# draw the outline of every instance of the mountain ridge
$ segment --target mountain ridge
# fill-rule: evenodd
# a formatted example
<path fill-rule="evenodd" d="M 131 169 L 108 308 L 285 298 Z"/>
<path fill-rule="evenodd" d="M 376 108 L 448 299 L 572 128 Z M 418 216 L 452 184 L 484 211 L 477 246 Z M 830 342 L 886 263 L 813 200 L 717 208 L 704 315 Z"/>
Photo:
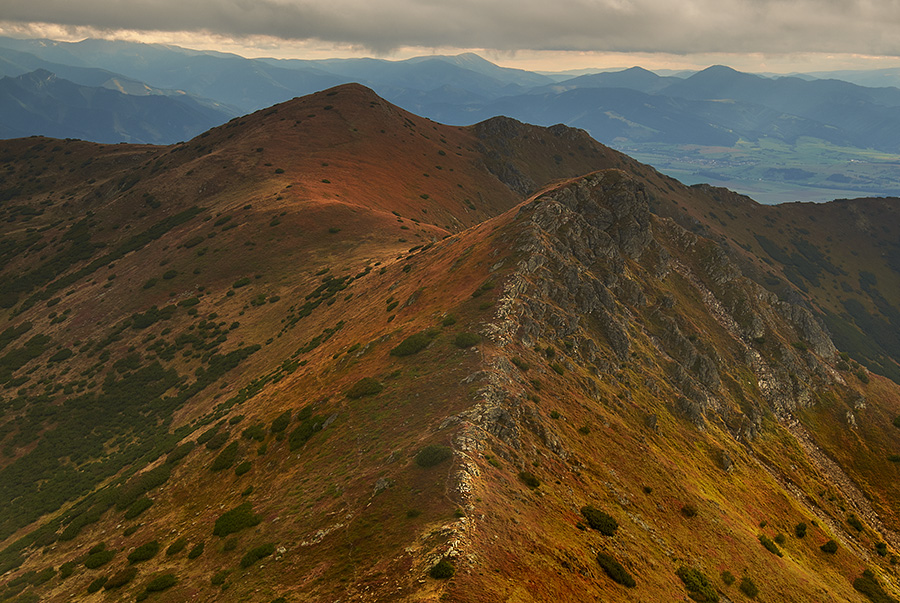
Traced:
<path fill-rule="evenodd" d="M 900 385 L 868 370 L 823 328 L 824 310 L 854 300 L 887 321 L 899 273 L 888 264 L 896 199 L 766 207 L 727 190 L 681 184 L 563 125 L 543 128 L 500 117 L 466 128 L 438 124 L 395 107 L 360 85 L 345 85 L 241 117 L 182 144 L 160 147 L 27 139 L 0 142 L 1 289 L 18 293 L 0 303 L 1 486 L 11 502 L 2 512 L 4 595 L 51 601 L 137 599 L 365 601 L 597 599 L 652 602 L 691 596 L 689 575 L 702 575 L 716 597 L 741 600 L 746 596 L 724 572 L 753 583 L 767 600 L 867 600 L 856 582 L 867 575 L 893 595 L 900 592 L 892 559 L 898 547 L 893 419 L 900 413 Z M 864 339 L 872 325 L 848 315 L 842 319 Z M 8 479 L 14 475 L 45 475 L 40 484 Z"/>

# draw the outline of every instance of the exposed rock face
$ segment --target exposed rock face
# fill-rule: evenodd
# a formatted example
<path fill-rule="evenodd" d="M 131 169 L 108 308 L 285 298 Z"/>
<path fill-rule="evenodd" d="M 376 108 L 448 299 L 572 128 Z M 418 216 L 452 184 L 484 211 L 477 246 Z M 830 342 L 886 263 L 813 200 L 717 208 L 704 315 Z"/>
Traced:
<path fill-rule="evenodd" d="M 795 407 L 812 403 L 814 389 L 830 381 L 822 360 L 832 357 L 836 351 L 825 329 L 806 308 L 781 300 L 745 277 L 719 244 L 689 232 L 669 220 L 653 218 L 643 186 L 622 171 L 607 170 L 576 179 L 540 195 L 521 208 L 515 220 L 524 222 L 514 248 L 521 261 L 506 284 L 496 322 L 487 326 L 488 332 L 501 347 L 517 340 L 529 347 L 549 345 L 565 352 L 566 362 L 577 362 L 596 374 L 615 373 L 621 364 L 630 362 L 637 346 L 652 344 L 662 356 L 671 397 L 669 409 L 702 429 L 711 415 L 739 438 L 752 438 L 765 411 L 730 402 L 722 380 L 723 354 L 737 354 L 757 375 L 755 395 L 780 417 L 787 417 Z M 495 381 L 470 419 L 518 450 L 520 426 L 530 429 L 551 449 L 553 440 L 522 406 L 521 383 L 515 383 L 507 369 L 495 372 Z M 673 272 L 686 281 L 727 336 L 731 352 L 721 350 L 703 333 L 685 331 L 686 324 L 674 297 L 662 292 Z M 768 335 L 781 334 L 781 342 L 760 353 Z M 812 353 L 785 344 L 802 341 Z"/>

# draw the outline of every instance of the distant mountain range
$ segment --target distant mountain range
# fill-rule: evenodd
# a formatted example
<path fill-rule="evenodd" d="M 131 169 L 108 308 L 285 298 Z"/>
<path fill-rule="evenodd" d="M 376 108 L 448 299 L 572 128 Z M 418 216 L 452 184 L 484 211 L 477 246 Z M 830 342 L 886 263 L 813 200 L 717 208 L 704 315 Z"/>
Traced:
<path fill-rule="evenodd" d="M 0 118 L 0 136 L 11 137 L 39 134 L 85 138 L 89 140 L 167 143 L 183 140 L 235 116 L 339 84 L 358 81 L 401 107 L 447 124 L 467 125 L 501 114 L 540 125 L 562 124 L 583 128 L 600 141 L 626 151 L 687 182 L 709 181 L 755 195 L 768 193 L 780 199 L 830 198 L 850 194 L 900 194 L 900 181 L 892 167 L 900 160 L 900 88 L 868 87 L 859 83 L 900 83 L 900 76 L 891 71 L 822 73 L 848 79 L 819 79 L 809 74 L 787 77 L 763 77 L 715 65 L 699 72 L 662 76 L 641 68 L 586 74 L 545 74 L 500 67 L 476 55 L 418 57 L 402 61 L 367 59 L 294 60 L 250 59 L 231 54 L 191 50 L 172 46 L 88 39 L 78 43 L 0 38 L 0 74 L 17 78 L 40 69 L 56 75 L 55 86 L 35 86 L 46 74 L 0 84 L 11 109 Z M 117 91 L 121 96 L 81 89 L 76 86 Z M 772 190 L 771 170 L 781 170 Z M 90 119 L 71 117 L 89 111 Z"/>
<path fill-rule="evenodd" d="M 189 139 L 234 115 L 227 112 L 208 107 L 187 96 L 179 99 L 160 95 L 133 95 L 102 87 L 83 86 L 58 77 L 44 69 L 19 76 L 0 79 L 0 135 L 6 138 L 22 137 L 36 134 L 58 138 L 77 138 L 110 143 L 122 142 L 155 143 Z"/>

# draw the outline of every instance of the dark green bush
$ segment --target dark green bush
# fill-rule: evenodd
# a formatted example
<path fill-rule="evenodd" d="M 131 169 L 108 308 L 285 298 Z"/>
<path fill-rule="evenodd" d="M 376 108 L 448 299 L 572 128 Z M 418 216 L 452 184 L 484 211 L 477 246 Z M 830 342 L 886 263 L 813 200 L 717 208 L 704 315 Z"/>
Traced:
<path fill-rule="evenodd" d="M 449 447 L 438 445 L 428 445 L 420 450 L 415 457 L 415 461 L 418 466 L 425 468 L 433 467 L 451 458 L 452 456 L 452 451 Z"/>
<path fill-rule="evenodd" d="M 75 563 L 71 561 L 67 561 L 62 564 L 59 571 L 60 579 L 66 579 L 74 573 L 75 567 Z"/>
<path fill-rule="evenodd" d="M 897 599 L 891 596 L 884 590 L 871 570 L 865 569 L 861 576 L 855 579 L 852 584 L 855 590 L 861 593 L 874 603 L 897 603 Z"/>
<path fill-rule="evenodd" d="M 481 340 L 481 338 L 478 334 L 466 332 L 462 332 L 457 334 L 453 341 L 454 345 L 460 348 L 468 348 L 478 344 Z"/>
<path fill-rule="evenodd" d="M 512 364 L 524 372 L 530 370 L 530 365 L 519 357 L 513 357 L 509 360 L 511 360 Z"/>
<path fill-rule="evenodd" d="M 884 542 L 877 542 L 875 545 L 876 552 L 879 556 L 884 557 L 887 555 L 887 544 Z"/>
<path fill-rule="evenodd" d="M 275 434 L 284 432 L 288 426 L 290 422 L 292 414 L 292 410 L 286 410 L 272 421 L 270 428 L 271 433 Z"/>
<path fill-rule="evenodd" d="M 534 489 L 540 486 L 540 480 L 535 476 L 529 472 L 523 471 L 518 474 L 519 480 L 523 482 L 527 486 L 532 489 Z"/>
<path fill-rule="evenodd" d="M 412 355 L 417 353 L 427 347 L 437 334 L 436 330 L 429 329 L 429 330 L 411 335 L 405 339 L 390 351 L 390 355 L 400 357 Z"/>
<path fill-rule="evenodd" d="M 557 362 L 551 362 L 550 364 L 550 368 L 555 372 L 560 375 L 563 375 L 565 371 L 564 370 L 563 366 Z"/>
<path fill-rule="evenodd" d="M 263 423 L 256 423 L 243 430 L 242 434 L 242 438 L 247 439 L 251 439 L 262 442 L 265 437 L 265 428 Z"/>
<path fill-rule="evenodd" d="M 232 466 L 237 458 L 239 445 L 237 441 L 234 441 L 224 448 L 220 454 L 216 458 L 210 466 L 210 470 L 214 472 L 226 469 Z"/>
<path fill-rule="evenodd" d="M 601 552 L 597 556 L 597 560 L 599 564 L 610 578 L 617 583 L 630 588 L 636 587 L 636 583 L 634 579 L 624 566 L 623 566 L 613 557 L 605 553 Z"/>
<path fill-rule="evenodd" d="M 618 528 L 618 524 L 614 518 L 606 513 L 590 505 L 581 508 L 581 513 L 587 521 L 589 526 L 607 536 L 613 536 Z"/>
<path fill-rule="evenodd" d="M 267 543 L 253 548 L 248 551 L 241 560 L 240 564 L 242 568 L 246 568 L 252 565 L 262 559 L 273 554 L 275 550 L 275 545 L 272 543 Z"/>
<path fill-rule="evenodd" d="M 429 570 L 429 576 L 435 579 L 450 579 L 455 573 L 455 568 L 446 559 L 442 559 Z"/>
<path fill-rule="evenodd" d="M 696 601 L 714 603 L 719 600 L 719 596 L 709 579 L 698 569 L 682 566 L 675 572 L 684 584 L 689 593 L 689 596 Z"/>
<path fill-rule="evenodd" d="M 805 538 L 807 531 L 807 524 L 803 522 L 799 522 L 795 527 L 795 534 L 797 538 Z"/>
<path fill-rule="evenodd" d="M 246 528 L 253 527 L 261 522 L 261 517 L 253 513 L 251 503 L 245 502 L 222 514 L 216 521 L 214 527 L 213 534 L 222 538 L 224 538 L 231 534 L 236 533 Z"/>
<path fill-rule="evenodd" d="M 892 421 L 893 425 L 898 428 L 900 428 L 900 415 L 897 415 Z"/>
<path fill-rule="evenodd" d="M 175 464 L 184 458 L 193 450 L 196 445 L 194 441 L 189 441 L 179 446 L 169 453 L 166 459 L 166 463 L 171 464 Z"/>
<path fill-rule="evenodd" d="M 232 288 L 237 289 L 248 285 L 253 281 L 248 277 L 244 277 L 239 279 L 232 284 Z"/>
<path fill-rule="evenodd" d="M 235 469 L 235 474 L 238 476 L 244 475 L 245 473 L 249 472 L 253 465 L 248 461 L 244 461 L 238 465 Z"/>
<path fill-rule="evenodd" d="M 170 574 L 164 574 L 156 577 L 146 584 L 145 589 L 146 592 L 157 592 L 165 590 L 175 585 L 177 580 L 174 574 L 168 573 Z"/>
<path fill-rule="evenodd" d="M 227 577 L 230 572 L 229 570 L 220 570 L 211 577 L 210 581 L 212 585 L 216 586 L 220 586 L 225 583 Z"/>
<path fill-rule="evenodd" d="M 820 546 L 820 550 L 826 553 L 830 554 L 834 554 L 838 551 L 838 546 L 836 542 L 832 539 Z"/>
<path fill-rule="evenodd" d="M 192 548 L 189 552 L 187 556 L 188 559 L 195 559 L 200 556 L 204 552 L 205 544 L 204 542 L 200 542 Z"/>
<path fill-rule="evenodd" d="M 758 537 L 759 542 L 770 552 L 780 557 L 784 556 L 783 554 L 775 543 L 765 535 L 760 534 Z"/>
<path fill-rule="evenodd" d="M 88 555 L 84 561 L 84 565 L 89 569 L 95 569 L 100 567 L 111 561 L 115 555 L 115 550 L 102 550 Z"/>
<path fill-rule="evenodd" d="M 736 580 L 735 576 L 728 570 L 721 571 L 721 578 L 724 584 L 731 586 Z"/>
<path fill-rule="evenodd" d="M 132 503 L 124 513 L 124 518 L 127 520 L 135 518 L 148 509 L 153 505 L 153 501 L 145 496 L 143 496 Z"/>
<path fill-rule="evenodd" d="M 384 389 L 383 385 L 375 379 L 371 377 L 365 377 L 356 382 L 352 387 L 347 390 L 346 396 L 351 399 L 357 399 L 366 396 L 371 396 L 376 395 Z"/>
<path fill-rule="evenodd" d="M 776 544 L 782 546 L 784 545 L 786 541 L 786 536 L 782 533 L 777 533 L 773 540 Z"/>
<path fill-rule="evenodd" d="M 108 579 L 108 576 L 103 576 L 96 579 L 89 584 L 87 588 L 87 593 L 93 593 L 97 592 L 103 588 Z"/>
<path fill-rule="evenodd" d="M 750 578 L 746 576 L 742 578 L 739 588 L 748 598 L 755 598 L 759 591 L 758 587 L 755 585 L 754 581 Z"/>
<path fill-rule="evenodd" d="M 137 574 L 137 568 L 131 567 L 122 570 L 110 577 L 103 586 L 104 590 L 110 590 L 121 587 L 132 581 Z"/>
<path fill-rule="evenodd" d="M 206 448 L 210 450 L 214 450 L 222 447 L 228 440 L 230 434 L 226 431 L 214 433 L 206 442 Z"/>
<path fill-rule="evenodd" d="M 457 320 L 456 316 L 452 314 L 447 314 L 441 321 L 441 327 L 447 327 L 456 324 Z M 897 418 L 900 419 L 900 417 Z"/>
<path fill-rule="evenodd" d="M 186 537 L 182 536 L 176 540 L 167 548 L 166 552 L 166 556 L 171 556 L 175 555 L 179 553 L 186 548 L 187 542 Z"/>
<path fill-rule="evenodd" d="M 133 564 L 148 560 L 152 558 L 159 552 L 160 548 L 159 542 L 154 540 L 143 544 L 130 553 L 127 558 L 130 564 Z"/>
<path fill-rule="evenodd" d="M 494 287 L 493 281 L 488 280 L 481 285 L 472 293 L 472 297 L 475 298 L 479 297 Z"/>
<path fill-rule="evenodd" d="M 205 444 L 214 437 L 219 430 L 222 424 L 221 423 L 212 427 L 204 432 L 198 437 L 196 441 L 197 445 L 201 445 Z"/>
<path fill-rule="evenodd" d="M 855 514 L 850 514 L 847 518 L 847 523 L 852 527 L 858 532 L 863 531 L 864 527 L 861 522 Z"/>

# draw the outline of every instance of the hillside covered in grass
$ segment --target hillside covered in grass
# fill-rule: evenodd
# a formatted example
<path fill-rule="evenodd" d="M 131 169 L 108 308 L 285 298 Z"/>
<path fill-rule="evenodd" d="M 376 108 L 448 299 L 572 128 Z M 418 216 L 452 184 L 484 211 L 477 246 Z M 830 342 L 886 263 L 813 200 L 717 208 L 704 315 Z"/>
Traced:
<path fill-rule="evenodd" d="M 0 512 L 0 597 L 14 601 L 298 601 L 669 600 L 888 601 L 898 593 L 897 418 L 900 413 L 897 330 L 896 200 L 883 199 L 765 207 L 721 188 L 687 187 L 562 125 L 544 129 L 499 117 L 468 128 L 443 126 L 398 109 L 362 87 L 349 84 L 241 117 L 181 145 L 105 145 L 37 137 L 0 144 Z"/>

